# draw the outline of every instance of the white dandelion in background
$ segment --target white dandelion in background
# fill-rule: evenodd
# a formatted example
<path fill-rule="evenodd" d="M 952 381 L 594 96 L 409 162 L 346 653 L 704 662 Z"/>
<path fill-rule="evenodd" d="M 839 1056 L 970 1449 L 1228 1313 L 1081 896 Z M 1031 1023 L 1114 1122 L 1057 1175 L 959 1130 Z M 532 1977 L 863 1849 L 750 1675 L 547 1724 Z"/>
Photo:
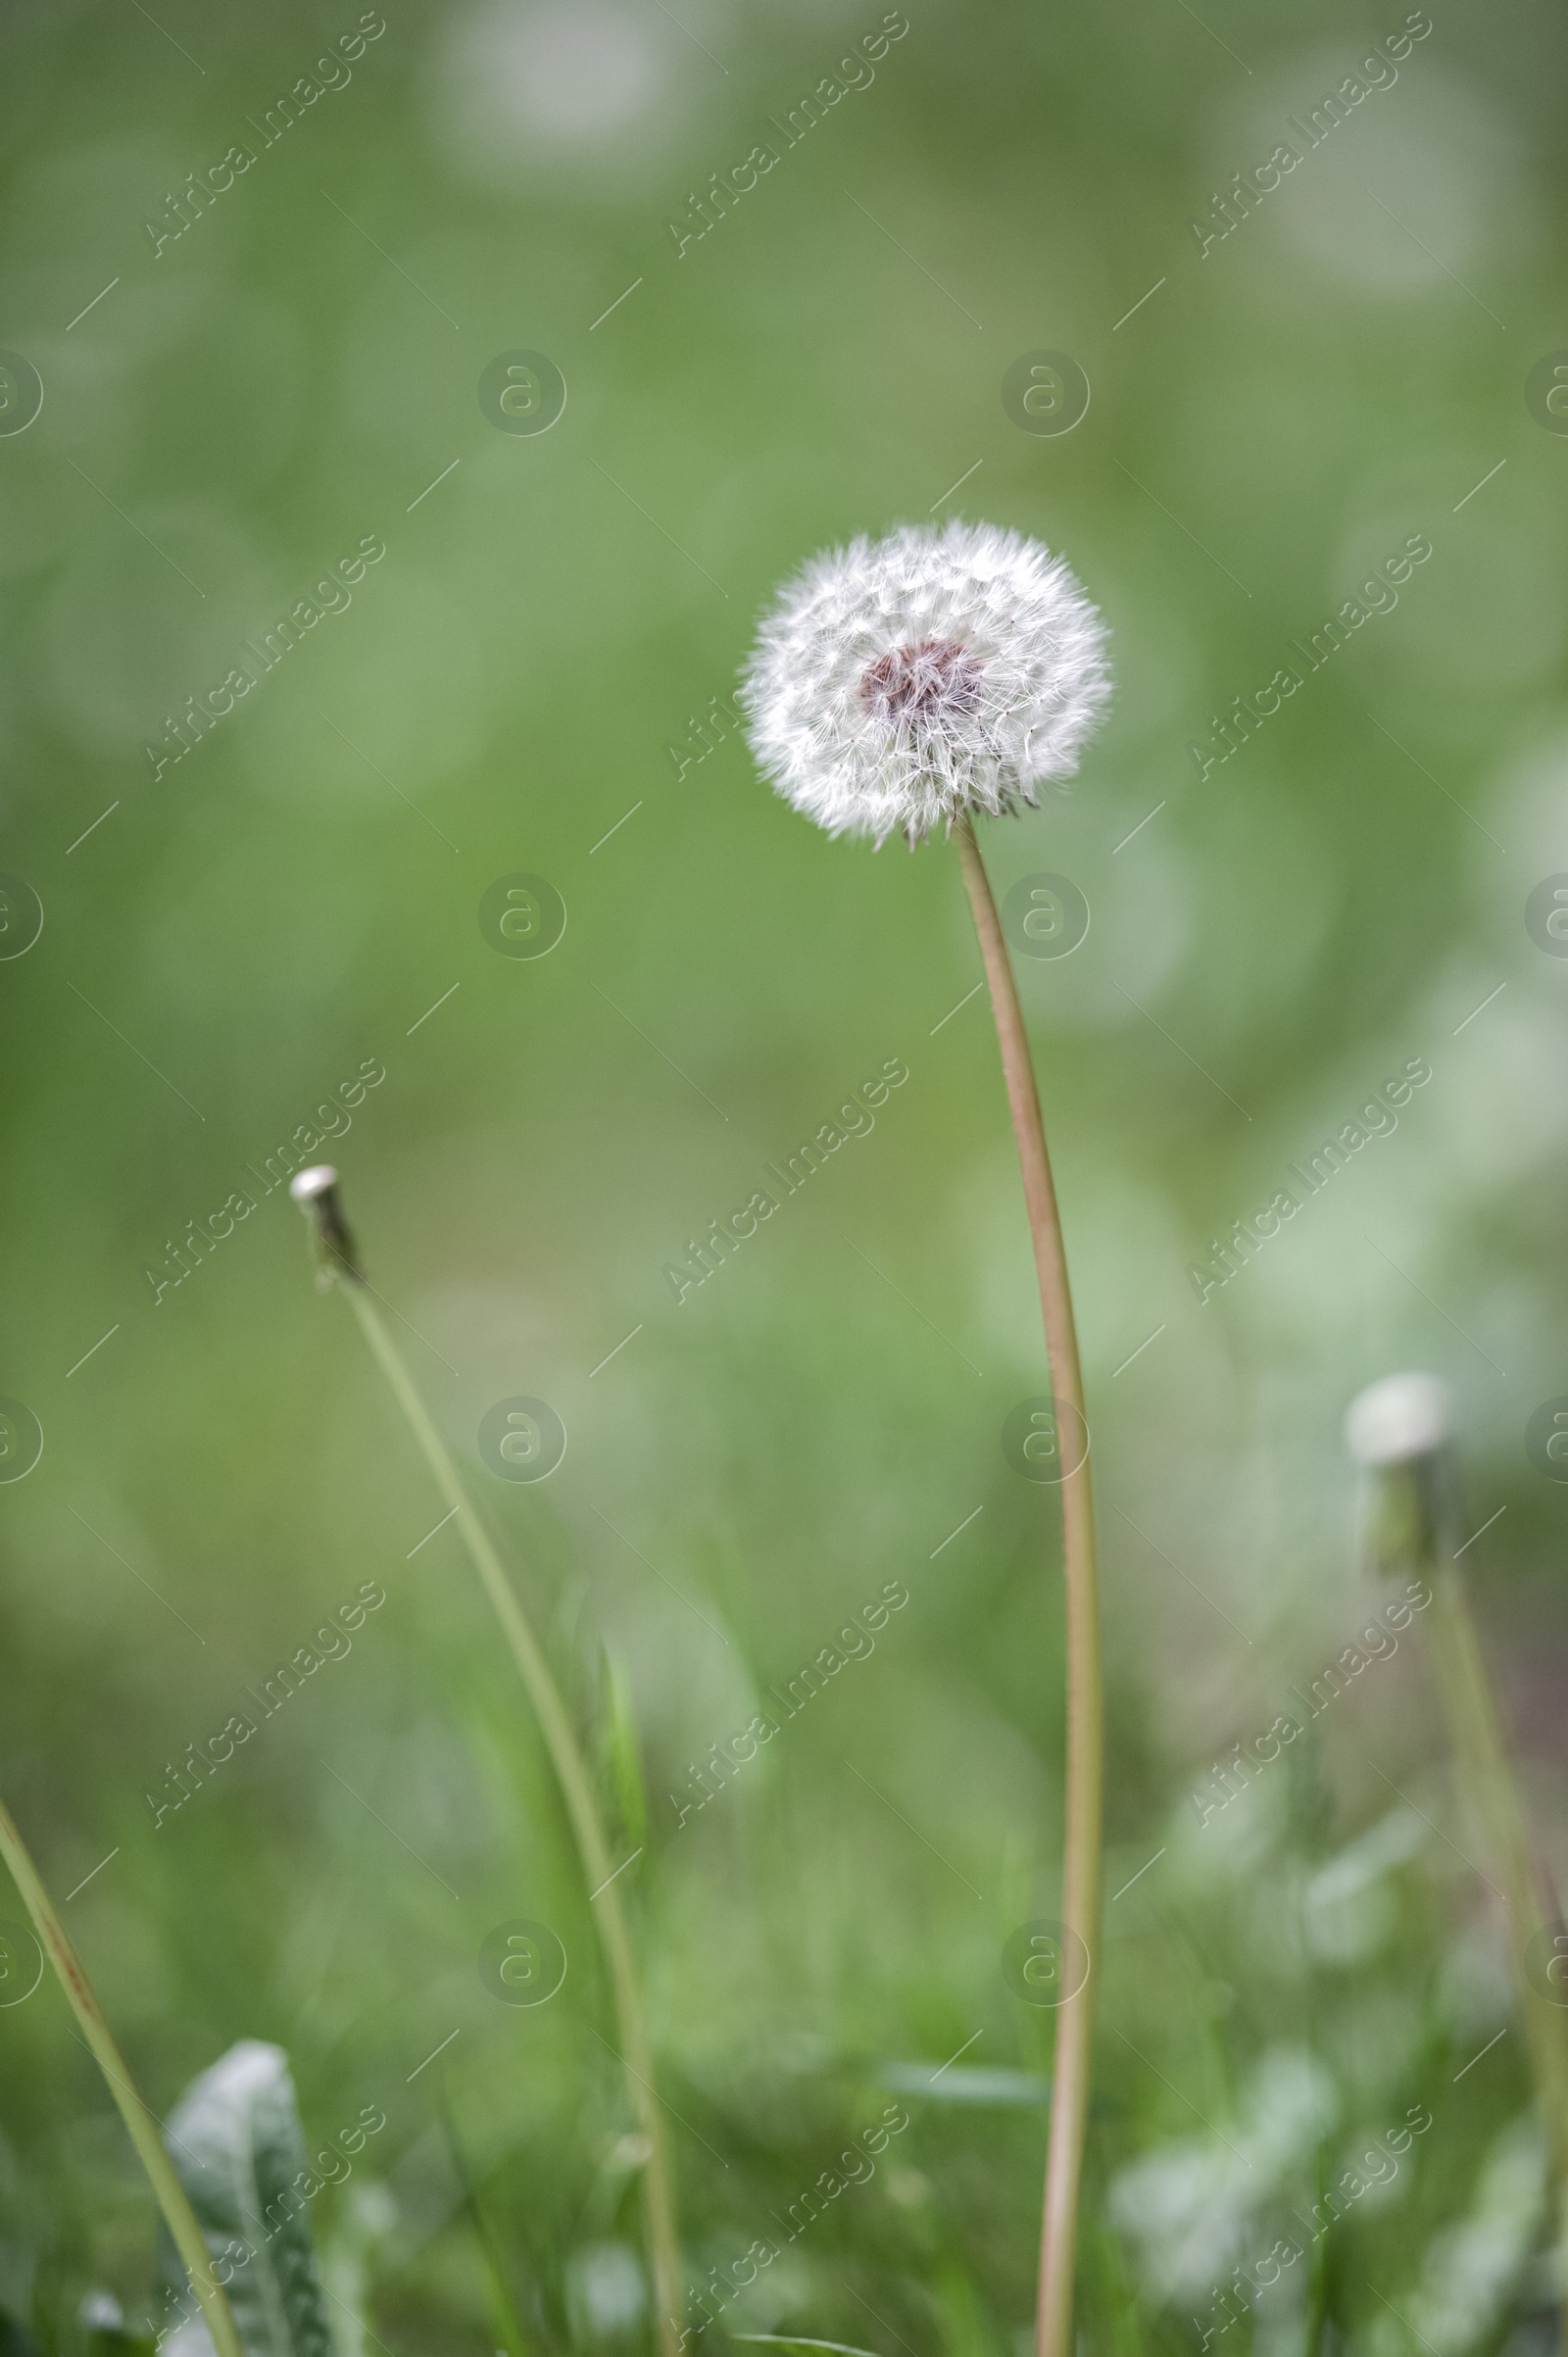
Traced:
<path fill-rule="evenodd" d="M 912 845 L 966 814 L 1002 815 L 1037 802 L 1040 787 L 1070 776 L 1110 694 L 1103 620 L 1067 565 L 1039 543 L 998 526 L 955 521 L 943 528 L 906 526 L 875 542 L 863 539 L 814 558 L 783 591 L 761 630 L 741 693 L 759 764 L 787 801 L 832 834 L 905 835 Z"/>
<path fill-rule="evenodd" d="M 1494 1683 L 1467 1590 L 1467 1574 L 1478 1564 L 1477 1545 L 1507 1508 L 1499 1507 L 1460 1542 L 1459 1418 L 1449 1387 L 1428 1373 L 1410 1372 L 1385 1377 L 1359 1393 L 1348 1409 L 1345 1440 L 1362 1469 L 1362 1556 L 1365 1569 L 1388 1580 L 1403 1576 L 1406 1613 L 1422 1612 L 1424 1639 L 1461 1792 L 1480 1844 L 1471 1869 L 1503 1903 L 1517 2012 L 1545 2132 L 1552 2214 L 1568 2216 L 1568 2049 L 1557 2005 L 1555 1938 L 1564 1911 L 1556 1877 L 1528 1800 L 1507 1707 Z M 1467 2268 L 1491 2231 L 1457 2232 L 1453 2247 L 1464 2252 Z M 1440 2339 L 1444 2350 L 1467 2347 L 1482 2329 L 1477 2325 Z M 1447 2288 L 1450 2311 L 1460 2292 Z"/>
<path fill-rule="evenodd" d="M 1369 1469 L 1401 1464 L 1434 1454 L 1450 1440 L 1453 1421 L 1452 1397 L 1446 1385 L 1429 1374 L 1414 1372 L 1383 1377 L 1357 1395 L 1346 1416 L 1346 1441 L 1352 1457 Z"/>

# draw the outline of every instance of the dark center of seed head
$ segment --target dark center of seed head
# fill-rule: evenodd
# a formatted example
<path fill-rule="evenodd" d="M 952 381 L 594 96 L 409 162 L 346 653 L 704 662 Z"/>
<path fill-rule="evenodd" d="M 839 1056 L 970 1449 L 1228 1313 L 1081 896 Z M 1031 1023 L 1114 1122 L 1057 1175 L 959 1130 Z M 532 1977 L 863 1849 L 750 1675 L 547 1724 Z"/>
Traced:
<path fill-rule="evenodd" d="M 972 712 L 978 705 L 982 663 L 958 640 L 928 638 L 918 644 L 888 651 L 868 664 L 859 681 L 859 693 L 870 713 L 887 722 L 936 723 L 948 715 Z"/>

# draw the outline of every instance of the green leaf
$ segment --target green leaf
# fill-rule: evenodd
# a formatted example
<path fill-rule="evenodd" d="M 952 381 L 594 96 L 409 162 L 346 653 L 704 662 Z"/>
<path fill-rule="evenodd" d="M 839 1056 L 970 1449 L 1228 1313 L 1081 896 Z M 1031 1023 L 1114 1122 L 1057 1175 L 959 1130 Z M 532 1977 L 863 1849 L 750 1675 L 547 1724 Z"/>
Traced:
<path fill-rule="evenodd" d="M 242 2040 L 187 2087 L 166 2126 L 166 2142 L 207 2239 L 249 2357 L 331 2357 L 332 2343 L 308 2223 L 308 2199 L 320 2185 L 308 2167 L 294 2090 L 283 2049 L 255 2040 Z M 192 2316 L 168 2345 L 181 2357 L 199 2357 L 213 2345 L 199 2318 Z M 185 2278 L 169 2244 L 165 2270 L 182 2286 Z"/>

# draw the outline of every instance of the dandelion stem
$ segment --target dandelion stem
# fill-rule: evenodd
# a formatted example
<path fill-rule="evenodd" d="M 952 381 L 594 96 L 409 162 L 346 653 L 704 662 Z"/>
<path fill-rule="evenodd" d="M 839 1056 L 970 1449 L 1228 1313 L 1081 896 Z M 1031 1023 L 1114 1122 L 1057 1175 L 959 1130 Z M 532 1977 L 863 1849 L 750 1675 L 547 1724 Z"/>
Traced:
<path fill-rule="evenodd" d="M 219 2357 L 247 2357 L 224 2290 L 214 2274 L 208 2244 L 154 2118 L 137 2089 L 99 2006 L 87 1977 L 12 1817 L 0 1803 L 0 1849 L 88 2047 L 105 2077 L 191 2281 Z"/>
<path fill-rule="evenodd" d="M 1428 1642 L 1460 1778 L 1489 1857 L 1504 1888 L 1516 1993 L 1544 2120 L 1558 2233 L 1568 2232 L 1568 2044 L 1563 2014 L 1531 1988 L 1525 1951 L 1541 1925 L 1559 1916 L 1559 1906 L 1544 1863 L 1532 1854 L 1523 1798 L 1461 1573 L 1451 1561 L 1438 1561 L 1435 1547 L 1425 1567 L 1435 1597 Z"/>
<path fill-rule="evenodd" d="M 612 1855 L 601 1825 L 589 1775 L 559 1688 L 492 1543 L 367 1290 L 349 1269 L 334 1270 L 376 1361 L 389 1384 L 454 1517 L 517 1665 L 545 1738 L 567 1809 L 594 1908 L 612 1983 L 629 2093 L 647 2148 L 643 2187 L 661 2357 L 676 2357 L 685 2304 L 670 2166 L 638 1981 Z"/>
<path fill-rule="evenodd" d="M 1089 1951 L 1090 1973 L 1081 1989 L 1058 2008 L 1043 2215 L 1036 2336 L 1037 2357 L 1071 2357 L 1077 2210 L 1085 2138 L 1091 2065 L 1095 1973 L 1099 1966 L 1103 1751 L 1100 1611 L 1090 1456 L 1087 1450 L 1061 1484 L 1067 1663 L 1066 1779 L 1061 1908 L 1063 1919 Z M 1039 1283 L 1050 1373 L 1058 1426 L 1085 1418 L 1083 1385 L 1064 1247 L 1040 1105 L 1018 995 L 986 868 L 970 821 L 964 815 L 954 828 L 986 971 L 1016 1139 Z"/>

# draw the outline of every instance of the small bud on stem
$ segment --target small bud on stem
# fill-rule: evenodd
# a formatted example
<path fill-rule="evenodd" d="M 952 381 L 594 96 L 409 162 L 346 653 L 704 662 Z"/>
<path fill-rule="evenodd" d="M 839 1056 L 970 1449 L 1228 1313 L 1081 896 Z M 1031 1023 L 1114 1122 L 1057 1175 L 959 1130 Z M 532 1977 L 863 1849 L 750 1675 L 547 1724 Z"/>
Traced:
<path fill-rule="evenodd" d="M 1346 1419 L 1346 1445 L 1364 1470 L 1363 1555 L 1368 1569 L 1389 1577 L 1413 1570 L 1429 1581 L 1434 1608 L 1426 1635 L 1459 1780 L 1506 1909 L 1517 1998 L 1546 2131 L 1551 2208 L 1563 2227 L 1568 2219 L 1568 2025 L 1531 1985 L 1528 1952 L 1542 1925 L 1559 1919 L 1560 1903 L 1550 1866 L 1535 1841 L 1508 1733 L 1468 1599 L 1460 1561 L 1472 1540 L 1456 1546 L 1459 1519 L 1453 1402 L 1446 1387 L 1432 1376 L 1407 1372 L 1373 1383 L 1352 1401 Z"/>
<path fill-rule="evenodd" d="M 343 1214 L 338 1196 L 338 1173 L 332 1165 L 315 1165 L 297 1173 L 290 1183 L 290 1195 L 308 1218 L 314 1217 L 318 1258 L 318 1284 L 325 1288 L 336 1274 L 357 1285 L 365 1281 L 358 1263 L 354 1241 Z"/>
<path fill-rule="evenodd" d="M 1457 1502 L 1452 1452 L 1453 1405 L 1447 1387 L 1427 1374 L 1408 1373 L 1383 1378 L 1359 1393 L 1347 1412 L 1345 1434 L 1348 1449 L 1366 1472 L 1363 1498 L 1361 1550 L 1366 1569 L 1388 1577 L 1447 1559 L 1455 1543 Z"/>

